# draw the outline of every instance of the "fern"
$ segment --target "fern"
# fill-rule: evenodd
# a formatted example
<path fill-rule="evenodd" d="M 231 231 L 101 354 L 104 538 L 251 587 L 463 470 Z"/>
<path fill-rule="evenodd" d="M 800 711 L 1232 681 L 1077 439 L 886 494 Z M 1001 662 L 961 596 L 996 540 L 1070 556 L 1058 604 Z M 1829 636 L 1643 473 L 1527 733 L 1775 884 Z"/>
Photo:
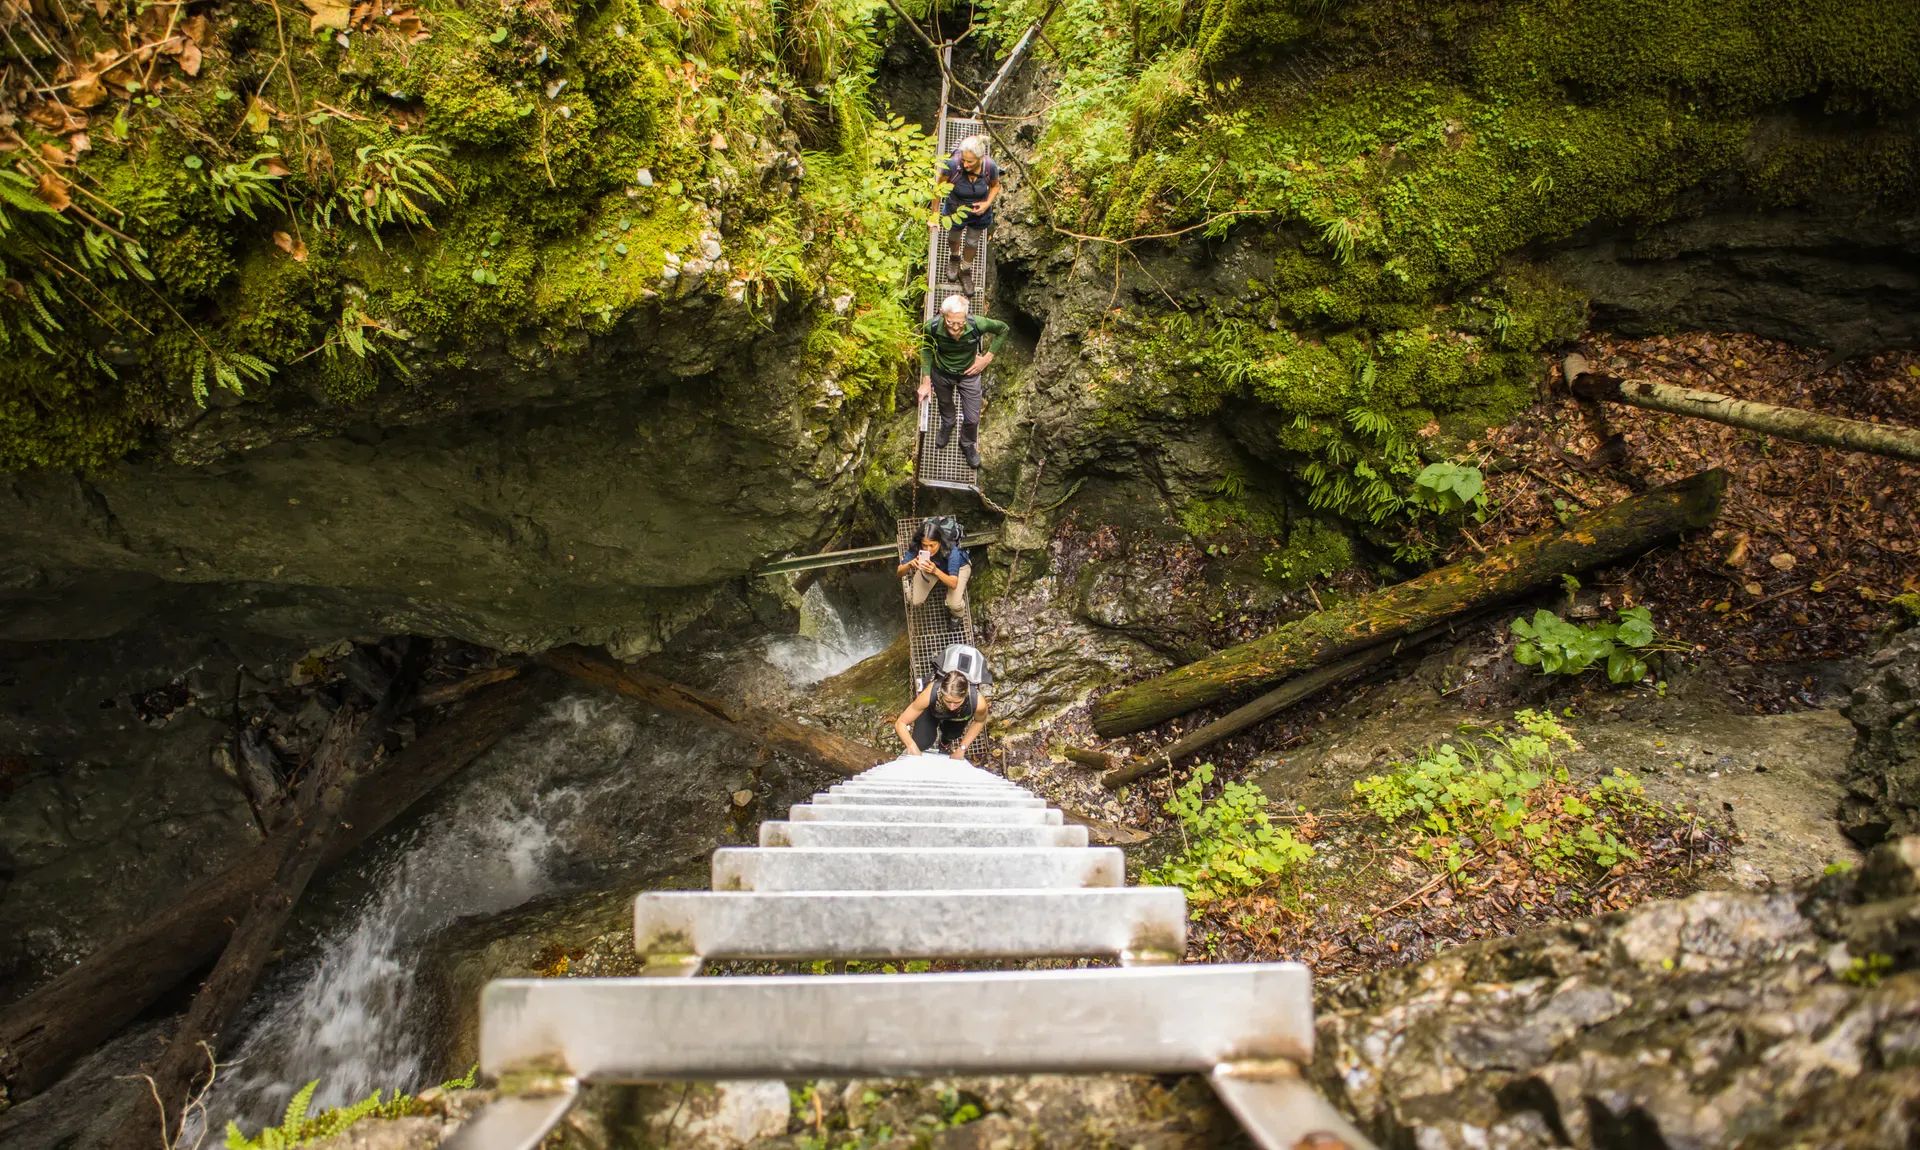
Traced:
<path fill-rule="evenodd" d="M 248 1138 L 236 1122 L 229 1121 L 225 1135 L 227 1150 L 290 1150 L 337 1134 L 365 1118 L 374 1117 L 389 1119 L 429 1113 L 429 1106 L 414 1097 L 395 1090 L 391 1099 L 382 1102 L 380 1089 L 351 1105 L 326 1109 L 317 1114 L 310 1114 L 311 1105 L 319 1080 L 315 1079 L 297 1091 L 289 1101 L 280 1125 L 262 1128 L 253 1138 Z M 442 1083 L 438 1090 L 471 1089 L 475 1083 L 477 1067 L 470 1068 L 465 1076 Z"/>
<path fill-rule="evenodd" d="M 216 351 L 204 348 L 194 351 L 190 364 L 189 378 L 195 402 L 201 407 L 205 406 L 209 394 L 208 381 L 209 374 L 215 383 L 236 395 L 245 395 L 245 381 L 263 382 L 270 377 L 274 367 L 257 357 L 245 353 Z"/>

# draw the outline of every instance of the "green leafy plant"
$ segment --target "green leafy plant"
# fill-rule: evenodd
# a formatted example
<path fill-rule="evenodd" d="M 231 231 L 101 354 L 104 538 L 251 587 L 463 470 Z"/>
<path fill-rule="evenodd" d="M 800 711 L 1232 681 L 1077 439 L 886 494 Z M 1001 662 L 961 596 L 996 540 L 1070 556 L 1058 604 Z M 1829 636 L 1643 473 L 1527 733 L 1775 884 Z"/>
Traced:
<path fill-rule="evenodd" d="M 238 163 L 230 163 L 207 169 L 206 173 L 209 187 L 216 205 L 227 218 L 243 215 L 250 219 L 257 219 L 254 207 L 278 202 L 278 181 L 285 170 L 276 154 L 262 152 Z"/>
<path fill-rule="evenodd" d="M 379 1089 L 368 1097 L 348 1106 L 329 1108 L 316 1114 L 308 1113 L 319 1081 L 315 1079 L 297 1091 L 289 1101 L 280 1125 L 263 1128 L 249 1139 L 236 1123 L 230 1121 L 226 1129 L 225 1146 L 230 1150 L 290 1150 L 337 1134 L 366 1117 L 397 1118 L 429 1113 L 428 1106 L 415 1097 L 396 1091 L 391 1098 L 383 1101 Z M 439 1090 L 470 1089 L 475 1085 L 477 1066 L 470 1069 L 465 1076 L 442 1083 Z"/>
<path fill-rule="evenodd" d="M 1470 506 L 1475 508 L 1476 518 L 1484 520 L 1486 504 L 1483 473 L 1476 467 L 1448 462 L 1438 462 L 1427 465 L 1413 480 L 1413 498 L 1417 503 L 1438 514 L 1446 514 Z"/>
<path fill-rule="evenodd" d="M 1289 829 L 1271 827 L 1265 795 L 1254 785 L 1232 782 L 1225 784 L 1219 798 L 1209 803 L 1201 795 L 1216 776 L 1213 764 L 1203 762 L 1169 800 L 1165 809 L 1175 816 L 1183 836 L 1183 851 L 1160 866 L 1143 871 L 1144 882 L 1183 887 L 1193 903 L 1205 903 L 1254 889 L 1313 857 L 1310 845 L 1297 841 Z"/>
<path fill-rule="evenodd" d="M 1878 985 L 1882 977 L 1893 969 L 1894 962 L 1890 955 L 1874 952 L 1865 956 L 1853 958 L 1847 969 L 1841 972 L 1839 978 L 1852 985 L 1871 988 Z"/>
<path fill-rule="evenodd" d="M 244 395 L 246 381 L 265 382 L 273 372 L 272 366 L 259 358 L 245 353 L 202 348 L 191 354 L 189 380 L 195 402 L 203 408 L 207 402 L 209 379 L 236 395 Z"/>
<path fill-rule="evenodd" d="M 1598 663 L 1604 663 L 1609 679 L 1618 685 L 1641 681 L 1650 671 L 1643 654 L 1658 650 L 1685 650 L 1684 645 L 1659 642 L 1649 608 L 1632 608 L 1621 611 L 1616 623 L 1575 624 L 1567 622 L 1553 612 L 1539 608 L 1531 621 L 1521 618 L 1514 619 L 1510 628 L 1519 639 L 1514 651 L 1515 660 L 1526 666 L 1539 666 L 1544 674 L 1578 675 Z"/>
<path fill-rule="evenodd" d="M 1620 768 L 1590 783 L 1576 783 L 1555 759 L 1555 746 L 1575 746 L 1572 736 L 1552 715 L 1525 709 L 1514 715 L 1521 732 L 1513 735 L 1489 735 L 1476 742 L 1447 743 L 1354 784 L 1354 793 L 1372 813 L 1390 824 L 1409 826 L 1416 837 L 1415 857 L 1440 861 L 1455 874 L 1476 857 L 1507 849 L 1542 871 L 1569 878 L 1584 870 L 1604 870 L 1638 856 L 1616 833 L 1616 824 L 1624 814 L 1665 819 L 1676 817 L 1672 811 L 1648 799 L 1637 777 Z"/>
<path fill-rule="evenodd" d="M 320 222 L 330 227 L 334 202 L 342 204 L 349 219 L 367 229 L 377 248 L 385 249 L 378 229 L 397 220 L 431 228 L 431 218 L 415 197 L 424 197 L 438 203 L 446 203 L 441 189 L 451 189 L 451 182 L 436 168 L 429 156 L 446 154 L 445 147 L 422 140 L 410 139 L 398 142 L 367 144 L 354 149 L 356 166 L 337 193 L 337 201 L 329 201 L 321 211 Z"/>

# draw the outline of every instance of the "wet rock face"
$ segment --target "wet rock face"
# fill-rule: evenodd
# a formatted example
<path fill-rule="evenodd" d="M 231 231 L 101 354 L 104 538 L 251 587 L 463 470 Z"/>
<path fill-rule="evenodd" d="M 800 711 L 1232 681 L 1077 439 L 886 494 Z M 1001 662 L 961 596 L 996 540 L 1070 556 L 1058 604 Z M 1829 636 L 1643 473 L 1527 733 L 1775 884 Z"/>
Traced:
<path fill-rule="evenodd" d="M 839 515 L 862 475 L 879 396 L 861 400 L 803 367 L 799 315 L 772 336 L 721 306 L 651 316 L 577 348 L 476 362 L 464 380 L 422 382 L 417 409 L 390 413 L 379 425 L 331 426 L 332 412 L 278 413 L 250 405 L 214 412 L 170 461 L 128 462 L 94 475 L 38 474 L 0 484 L 0 569 L 17 560 L 19 578 L 0 580 L 0 607 L 65 583 L 84 593 L 88 576 L 140 576 L 162 584 L 252 588 L 230 596 L 239 627 L 308 639 L 387 633 L 453 635 L 501 649 L 536 649 L 571 641 L 610 645 L 621 654 L 647 654 L 712 605 L 718 586 L 772 556 L 803 545 Z M 65 624 L 41 611 L 34 639 L 98 633 L 94 610 L 71 613 Z M 88 601 L 107 609 L 115 600 L 103 590 Z"/>
<path fill-rule="evenodd" d="M 1855 688 L 1846 711 L 1858 734 L 1849 767 L 1848 794 L 1841 808 L 1842 824 L 1848 835 L 1863 845 L 1871 845 L 1889 836 L 1920 832 L 1920 628 L 1905 632 L 1867 660 L 1866 674 Z"/>
<path fill-rule="evenodd" d="M 1910 971 L 1920 914 L 1915 870 L 1920 840 L 1908 839 L 1875 855 L 1858 879 L 1833 876 L 1806 892 L 1709 892 L 1512 939 L 1473 944 L 1416 966 L 1378 973 L 1323 994 L 1314 1077 L 1383 1144 L 1442 1148 L 1873 1146 L 1910 1145 L 1920 1085 L 1911 1068 L 1920 1040 L 1920 976 Z"/>

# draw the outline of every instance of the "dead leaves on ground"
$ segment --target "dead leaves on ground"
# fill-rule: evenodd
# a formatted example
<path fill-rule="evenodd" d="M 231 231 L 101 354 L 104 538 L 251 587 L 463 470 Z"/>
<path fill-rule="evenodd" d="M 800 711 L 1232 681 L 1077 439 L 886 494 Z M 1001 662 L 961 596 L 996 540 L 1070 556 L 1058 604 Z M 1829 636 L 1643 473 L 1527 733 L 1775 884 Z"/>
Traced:
<path fill-rule="evenodd" d="M 410 43 L 426 39 L 430 35 L 419 12 L 412 8 L 392 8 L 373 2 L 344 3 L 339 0 L 302 0 L 302 4 L 309 12 L 309 33 L 316 32 L 324 28 L 344 33 L 375 31 L 382 21 Z"/>
<path fill-rule="evenodd" d="M 1853 655 L 1888 618 L 1887 600 L 1910 590 L 1920 553 L 1920 465 L 1765 436 L 1709 421 L 1618 406 L 1595 411 L 1564 397 L 1539 404 L 1480 444 L 1492 461 L 1487 489 L 1496 511 L 1478 537 L 1487 547 L 1542 530 L 1564 515 L 1569 492 L 1596 506 L 1713 466 L 1727 469 L 1734 480 L 1715 527 L 1599 578 L 1616 606 L 1652 602 L 1663 630 L 1734 661 L 1762 663 Z M 1920 355 L 1898 353 L 1855 359 L 1823 372 L 1822 353 L 1741 334 L 1692 333 L 1641 340 L 1593 335 L 1588 356 L 1598 370 L 1867 421 L 1920 426 Z M 1463 542 L 1449 559 L 1468 555 Z"/>

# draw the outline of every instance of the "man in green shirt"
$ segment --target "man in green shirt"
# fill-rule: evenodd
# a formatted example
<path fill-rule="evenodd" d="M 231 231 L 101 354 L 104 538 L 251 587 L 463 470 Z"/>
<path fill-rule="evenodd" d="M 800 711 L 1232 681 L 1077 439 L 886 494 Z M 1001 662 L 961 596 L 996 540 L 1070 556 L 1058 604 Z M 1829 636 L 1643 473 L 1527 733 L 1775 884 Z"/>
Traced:
<path fill-rule="evenodd" d="M 958 400 L 960 447 L 970 467 L 980 467 L 977 440 L 982 403 L 981 372 L 992 362 L 1010 328 L 1005 323 L 981 316 L 969 316 L 968 297 L 957 294 L 945 298 L 938 316 L 924 324 L 921 352 L 921 380 L 918 395 L 923 402 L 930 394 L 937 399 L 941 421 L 935 446 L 943 449 L 950 442 L 955 426 L 956 395 Z"/>

